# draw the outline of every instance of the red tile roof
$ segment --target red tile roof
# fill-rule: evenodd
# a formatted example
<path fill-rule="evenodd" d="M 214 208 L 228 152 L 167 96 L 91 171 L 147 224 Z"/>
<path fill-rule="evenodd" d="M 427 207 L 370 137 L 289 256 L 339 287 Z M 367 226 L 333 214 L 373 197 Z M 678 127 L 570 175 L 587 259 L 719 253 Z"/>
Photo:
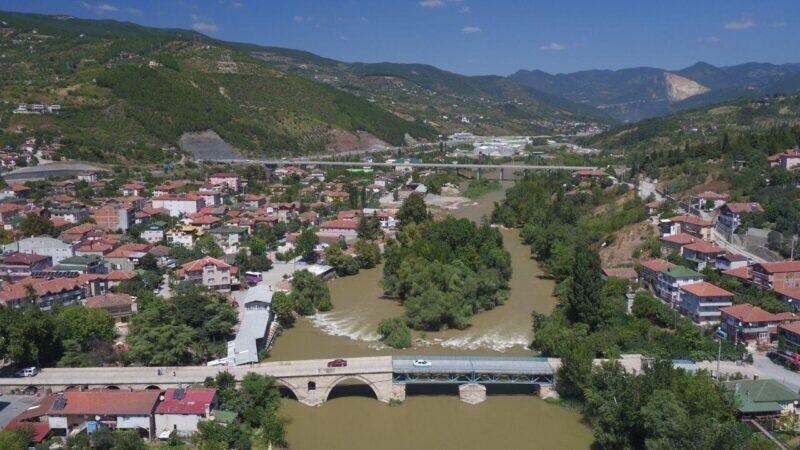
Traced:
<path fill-rule="evenodd" d="M 181 268 L 185 271 L 193 271 L 202 270 L 207 264 L 212 264 L 221 269 L 229 269 L 232 267 L 224 262 L 208 256 L 201 259 L 189 262 L 182 265 Z"/>
<path fill-rule="evenodd" d="M 42 442 L 50 433 L 50 427 L 48 423 L 44 422 L 11 422 L 6 425 L 6 430 L 11 431 L 21 428 L 29 427 L 33 429 L 33 435 L 31 439 L 33 443 L 38 444 Z"/>
<path fill-rule="evenodd" d="M 781 273 L 800 272 L 800 261 L 784 261 L 780 262 L 772 262 L 758 263 L 753 266 L 762 268 L 764 272 L 769 273 Z"/>
<path fill-rule="evenodd" d="M 85 306 L 92 309 L 107 308 L 119 306 L 126 306 L 132 304 L 132 300 L 130 295 L 122 293 L 106 293 L 108 294 L 90 297 L 85 300 Z"/>
<path fill-rule="evenodd" d="M 61 409 L 55 409 L 56 401 L 47 414 L 49 415 L 150 415 L 153 411 L 160 394 L 160 390 L 129 391 L 117 390 L 99 390 L 95 391 L 66 391 L 62 394 L 67 404 Z"/>
<path fill-rule="evenodd" d="M 800 301 L 800 287 L 789 287 L 781 285 L 774 288 L 774 291 L 779 294 L 790 298 L 794 300 Z"/>
<path fill-rule="evenodd" d="M 188 388 L 183 390 L 184 396 L 178 399 L 175 395 L 178 389 L 170 388 L 164 394 L 164 400 L 160 402 L 156 408 L 155 414 L 180 414 L 205 415 L 216 397 L 216 389 L 200 389 Z"/>
<path fill-rule="evenodd" d="M 700 297 L 733 297 L 734 294 L 710 283 L 704 282 L 682 285 L 681 289 L 694 295 Z"/>
<path fill-rule="evenodd" d="M 14 253 L 14 254 L 7 256 L 1 258 L 0 261 L 5 264 L 11 264 L 30 265 L 38 263 L 51 258 L 48 256 L 34 254 L 20 253 Z"/>
<path fill-rule="evenodd" d="M 358 228 L 358 221 L 352 220 L 340 220 L 336 219 L 338 220 L 334 220 L 323 222 L 319 225 L 321 229 L 329 228 L 336 229 L 343 229 L 354 230 Z"/>
<path fill-rule="evenodd" d="M 780 317 L 766 311 L 759 307 L 748 304 L 739 304 L 721 308 L 720 309 L 721 313 L 728 315 L 739 321 L 748 323 L 753 322 L 775 322 L 780 320 Z"/>
<path fill-rule="evenodd" d="M 793 322 L 783 324 L 780 324 L 778 327 L 779 329 L 783 329 L 792 333 L 800 336 L 800 321 L 797 321 Z"/>
<path fill-rule="evenodd" d="M 46 295 L 75 290 L 83 284 L 79 278 L 65 278 L 45 279 L 28 277 L 14 283 L 2 282 L 2 291 L 0 291 L 0 302 L 7 302 L 15 300 L 25 299 L 28 294 L 27 287 L 31 286 L 39 297 Z"/>
<path fill-rule="evenodd" d="M 724 249 L 713 244 L 703 241 L 699 241 L 685 246 L 683 249 L 693 251 L 697 253 L 714 254 L 719 254 L 724 253 Z"/>
<path fill-rule="evenodd" d="M 681 245 L 687 245 L 692 243 L 696 241 L 694 237 L 688 234 L 684 233 L 680 233 L 673 235 L 665 236 L 660 239 L 663 241 L 673 243 Z"/>
<path fill-rule="evenodd" d="M 673 222 L 684 223 L 689 223 L 694 225 L 707 227 L 713 225 L 713 222 L 705 220 L 695 216 L 677 216 L 672 218 L 668 220 Z"/>
<path fill-rule="evenodd" d="M 656 272 L 673 267 L 675 265 L 668 261 L 661 259 L 652 259 L 654 260 L 641 261 L 640 264 L 644 267 L 652 271 Z"/>
<path fill-rule="evenodd" d="M 129 244 L 124 244 L 108 253 L 106 256 L 108 258 L 125 258 L 138 257 L 146 252 L 152 247 L 148 244 L 132 243 L 127 243 Z"/>
<path fill-rule="evenodd" d="M 743 267 L 725 270 L 721 272 L 724 275 L 730 276 L 736 278 L 747 281 L 752 280 L 753 276 L 752 275 L 751 268 L 752 267 L 748 266 Z"/>
<path fill-rule="evenodd" d="M 733 213 L 744 213 L 759 212 L 763 212 L 764 210 L 760 203 L 754 202 L 744 202 L 740 203 L 730 203 L 726 204 L 723 208 L 725 208 Z"/>

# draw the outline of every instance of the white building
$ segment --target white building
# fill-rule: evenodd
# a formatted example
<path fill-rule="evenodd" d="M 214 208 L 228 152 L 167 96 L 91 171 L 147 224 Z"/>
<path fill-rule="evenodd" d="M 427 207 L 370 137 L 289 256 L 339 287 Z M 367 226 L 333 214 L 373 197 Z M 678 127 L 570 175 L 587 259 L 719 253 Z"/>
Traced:
<path fill-rule="evenodd" d="M 203 197 L 192 194 L 182 196 L 174 196 L 166 195 L 153 198 L 152 203 L 152 208 L 163 208 L 168 210 L 170 216 L 175 217 L 186 216 L 198 213 L 205 205 Z"/>
<path fill-rule="evenodd" d="M 57 265 L 63 259 L 75 256 L 75 247 L 58 239 L 47 236 L 40 236 L 36 237 L 30 237 L 1 246 L 4 252 L 15 252 L 48 256 L 52 258 L 53 265 Z"/>

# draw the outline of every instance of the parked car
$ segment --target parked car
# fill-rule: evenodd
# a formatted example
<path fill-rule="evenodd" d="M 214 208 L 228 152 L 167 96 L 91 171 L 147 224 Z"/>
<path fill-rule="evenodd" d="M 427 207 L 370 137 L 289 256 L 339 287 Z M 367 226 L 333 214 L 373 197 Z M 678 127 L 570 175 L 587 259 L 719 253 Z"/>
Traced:
<path fill-rule="evenodd" d="M 413 365 L 417 367 L 429 367 L 432 365 L 431 362 L 423 359 L 418 359 L 413 361 Z"/>
<path fill-rule="evenodd" d="M 29 367 L 21 370 L 16 373 L 16 376 L 21 377 L 32 377 L 38 374 L 38 369 L 35 367 Z"/>
<path fill-rule="evenodd" d="M 347 362 L 346 360 L 342 359 L 335 359 L 327 363 L 327 367 L 333 368 L 334 367 L 346 367 L 348 363 Z"/>

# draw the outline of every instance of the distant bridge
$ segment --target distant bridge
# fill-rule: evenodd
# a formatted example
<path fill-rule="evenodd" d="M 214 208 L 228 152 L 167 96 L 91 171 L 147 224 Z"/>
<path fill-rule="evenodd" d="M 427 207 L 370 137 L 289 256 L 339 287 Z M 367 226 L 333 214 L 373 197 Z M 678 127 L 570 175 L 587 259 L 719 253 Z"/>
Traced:
<path fill-rule="evenodd" d="M 545 165 L 537 165 L 513 163 L 505 164 L 480 164 L 470 163 L 466 164 L 456 163 L 435 163 L 385 162 L 363 162 L 339 161 L 288 159 L 197 159 L 198 163 L 204 161 L 231 164 L 250 164 L 270 166 L 283 166 L 287 165 L 306 166 L 332 166 L 355 167 L 378 167 L 391 168 L 400 167 L 423 168 L 458 169 L 504 169 L 529 171 L 556 171 L 595 170 L 596 166 Z"/>

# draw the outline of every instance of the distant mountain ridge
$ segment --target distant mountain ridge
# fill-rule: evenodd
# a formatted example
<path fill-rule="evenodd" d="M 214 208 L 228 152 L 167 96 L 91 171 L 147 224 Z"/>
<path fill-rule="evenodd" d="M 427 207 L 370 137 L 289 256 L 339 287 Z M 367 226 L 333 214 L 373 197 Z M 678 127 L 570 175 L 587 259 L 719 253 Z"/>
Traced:
<path fill-rule="evenodd" d="M 579 103 L 595 107 L 618 120 L 633 122 L 646 118 L 660 116 L 681 110 L 705 106 L 743 96 L 753 97 L 779 93 L 792 93 L 800 90 L 800 64 L 793 63 L 777 65 L 768 63 L 747 63 L 731 66 L 718 67 L 705 62 L 699 62 L 691 66 L 675 71 L 649 67 L 640 67 L 615 70 L 591 70 L 555 75 L 539 70 L 520 70 L 508 77 L 520 84 Z"/>
<path fill-rule="evenodd" d="M 426 64 L 382 62 L 378 63 L 348 63 L 319 56 L 309 52 L 285 48 L 238 43 L 235 47 L 280 69 L 333 86 L 366 98 L 403 117 L 419 117 L 446 133 L 465 130 L 481 134 L 525 134 L 567 132 L 578 122 L 611 123 L 612 119 L 592 106 L 576 103 L 565 98 L 522 85 L 506 77 L 493 75 L 479 76 L 468 76 L 450 72 Z"/>

